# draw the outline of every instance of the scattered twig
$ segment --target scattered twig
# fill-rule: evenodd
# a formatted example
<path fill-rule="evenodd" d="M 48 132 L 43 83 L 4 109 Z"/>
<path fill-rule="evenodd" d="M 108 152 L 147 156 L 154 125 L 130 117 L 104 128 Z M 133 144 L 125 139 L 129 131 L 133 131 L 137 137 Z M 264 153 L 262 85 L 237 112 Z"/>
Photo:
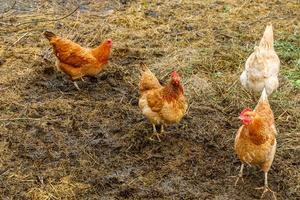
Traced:
<path fill-rule="evenodd" d="M 79 18 L 80 14 L 80 12 L 78 12 L 76 16 L 76 20 L 75 20 L 73 25 L 66 37 L 66 38 L 70 38 L 71 34 L 73 34 L 73 38 L 75 41 L 76 37 L 76 33 L 78 32 L 74 31 L 77 25 L 80 25 L 80 23 L 78 23 Z"/>
<path fill-rule="evenodd" d="M 238 80 L 237 78 L 228 88 L 226 91 L 226 93 L 229 91 L 237 84 Z"/>
<path fill-rule="evenodd" d="M 28 32 L 25 33 L 15 41 L 12 45 L 13 46 L 16 44 L 23 38 L 30 33 Z"/>
<path fill-rule="evenodd" d="M 9 169 L 8 167 L 5 169 L 0 171 L 0 176 L 1 176 L 6 173 Z"/>
<path fill-rule="evenodd" d="M 7 26 L 11 26 L 12 24 L 11 23 L 1 22 L 0 23 L 1 24 Z"/>
<path fill-rule="evenodd" d="M 4 117 L 4 119 L 0 119 L 0 121 L 11 121 L 26 120 L 41 120 L 41 118 L 28 118 L 25 117 L 21 118 L 9 118 L 5 119 Z"/>
<path fill-rule="evenodd" d="M 267 15 L 257 18 L 256 20 L 247 24 L 249 27 L 256 23 L 261 21 L 269 17 L 271 13 L 270 11 Z"/>
<path fill-rule="evenodd" d="M 23 117 L 17 117 L 15 118 L 3 118 L 1 119 L 0 117 L 0 122 L 10 121 L 14 121 L 29 120 L 37 121 L 41 120 L 45 120 L 49 122 L 51 121 L 52 122 L 58 121 L 61 119 L 53 119 L 41 118 L 43 117 L 39 118 Z"/>
<path fill-rule="evenodd" d="M 245 1 L 241 6 L 234 10 L 233 14 L 238 14 L 240 10 L 244 9 L 243 8 L 246 4 L 247 3 L 249 2 L 247 1 Z"/>
<path fill-rule="evenodd" d="M 44 22 L 57 21 L 64 19 L 70 16 L 78 10 L 80 6 L 78 5 L 73 11 L 62 17 L 53 19 L 47 19 L 35 20 L 28 22 L 21 23 L 16 26 L 17 27 L 27 24 L 34 23 Z"/>
<path fill-rule="evenodd" d="M 191 105 L 195 102 L 194 101 L 189 104 L 185 115 L 188 115 L 191 107 L 193 106 Z"/>
<path fill-rule="evenodd" d="M 0 91 L 4 91 L 10 87 L 0 87 Z"/>
<path fill-rule="evenodd" d="M 127 94 L 125 91 L 115 87 L 111 87 L 112 89 L 124 95 Z"/>
<path fill-rule="evenodd" d="M 236 37 L 228 35 L 229 34 L 223 33 L 218 33 L 218 35 L 223 36 L 229 38 L 236 38 Z"/>

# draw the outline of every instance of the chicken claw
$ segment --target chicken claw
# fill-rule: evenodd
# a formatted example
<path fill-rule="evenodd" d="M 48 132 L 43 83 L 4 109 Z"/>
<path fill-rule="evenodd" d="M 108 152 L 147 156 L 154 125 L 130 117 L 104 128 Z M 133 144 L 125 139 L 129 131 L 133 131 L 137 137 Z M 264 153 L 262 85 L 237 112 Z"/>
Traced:
<path fill-rule="evenodd" d="M 73 83 L 76 88 L 76 89 L 80 91 L 80 89 L 78 85 L 74 80 Z"/>
<path fill-rule="evenodd" d="M 264 187 L 254 188 L 259 190 L 263 189 L 263 192 L 261 196 L 261 200 L 263 198 L 265 193 L 267 192 L 271 192 L 273 196 L 273 197 L 275 200 L 277 199 L 274 191 L 271 190 L 268 186 L 268 181 L 267 176 L 268 178 L 268 174 L 266 171 L 264 174 L 265 177 L 264 182 L 264 186 L 262 186 Z"/>
<path fill-rule="evenodd" d="M 274 200 L 277 200 L 276 196 L 274 191 L 272 190 L 267 186 L 263 186 L 263 187 L 256 188 L 254 189 L 261 190 L 263 189 L 263 192 L 261 196 L 261 200 L 263 198 L 266 192 L 271 192 L 273 196 Z"/>
<path fill-rule="evenodd" d="M 244 184 L 243 173 L 244 164 L 241 164 L 240 171 L 238 175 L 236 176 L 229 176 L 233 178 L 234 178 L 238 177 L 237 178 L 235 182 L 235 188 L 237 185 L 240 178 Z"/>
<path fill-rule="evenodd" d="M 233 177 L 237 177 L 236 181 L 235 182 L 235 186 L 234 184 L 235 188 L 238 184 L 240 178 L 244 184 L 244 179 L 243 178 L 240 174 L 237 176 L 231 176 Z"/>
<path fill-rule="evenodd" d="M 164 127 L 162 123 L 161 128 L 161 129 L 160 133 L 163 134 L 164 132 Z"/>
<path fill-rule="evenodd" d="M 159 142 L 161 142 L 160 135 L 160 133 L 157 132 L 153 133 L 153 134 L 149 139 L 153 141 L 156 140 L 152 138 L 155 136 Z"/>
<path fill-rule="evenodd" d="M 159 142 L 161 142 L 159 135 L 159 133 L 157 131 L 155 124 L 152 124 L 153 128 L 153 133 L 151 137 L 149 139 L 153 141 L 154 141 L 153 136 L 156 136 Z"/>

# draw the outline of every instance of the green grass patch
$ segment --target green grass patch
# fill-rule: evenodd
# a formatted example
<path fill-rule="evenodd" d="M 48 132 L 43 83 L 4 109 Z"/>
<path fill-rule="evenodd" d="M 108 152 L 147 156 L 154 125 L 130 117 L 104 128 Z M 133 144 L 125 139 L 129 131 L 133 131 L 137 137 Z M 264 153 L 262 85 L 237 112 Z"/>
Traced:
<path fill-rule="evenodd" d="M 279 57 L 281 61 L 289 64 L 293 64 L 300 65 L 300 36 L 293 35 L 289 35 L 286 40 L 280 40 L 275 42 L 275 47 L 276 51 L 279 55 Z"/>

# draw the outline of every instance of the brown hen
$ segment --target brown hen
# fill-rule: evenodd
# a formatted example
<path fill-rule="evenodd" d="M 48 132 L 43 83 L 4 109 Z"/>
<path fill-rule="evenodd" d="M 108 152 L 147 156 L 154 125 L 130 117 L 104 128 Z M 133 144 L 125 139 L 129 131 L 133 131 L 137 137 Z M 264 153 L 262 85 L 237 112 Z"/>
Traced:
<path fill-rule="evenodd" d="M 272 164 L 274 157 L 276 149 L 276 136 L 277 134 L 275 126 L 273 113 L 270 107 L 267 97 L 267 93 L 265 89 L 264 89 L 261 96 L 259 101 L 254 111 L 248 108 L 244 109 L 241 113 L 239 118 L 240 118 L 243 124 L 239 129 L 236 136 L 235 141 L 234 147 L 235 151 L 242 163 L 240 170 L 240 172 L 235 184 L 236 185 L 239 179 L 242 178 L 243 173 L 244 163 L 260 167 L 264 173 L 264 187 L 261 188 L 264 189 L 262 196 L 268 191 L 272 192 L 275 197 L 274 193 L 268 186 L 268 181 L 267 176 Z"/>
<path fill-rule="evenodd" d="M 145 116 L 149 119 L 153 126 L 153 131 L 156 136 L 160 141 L 159 135 L 157 132 L 155 125 L 161 125 L 161 129 L 160 133 L 164 132 L 163 126 L 168 124 L 172 124 L 180 122 L 185 113 L 187 109 L 187 103 L 181 83 L 180 78 L 176 71 L 171 73 L 171 79 L 170 83 L 165 86 L 161 85 L 153 73 L 145 66 L 143 70 L 139 85 L 140 94 L 141 94 L 139 101 L 139 106 Z"/>
<path fill-rule="evenodd" d="M 57 69 L 63 72 L 69 76 L 78 90 L 80 90 L 75 80 L 79 79 L 85 76 L 95 76 L 103 70 L 108 61 L 112 45 L 112 40 L 108 39 L 101 43 L 98 47 L 91 49 L 82 47 L 78 44 L 73 42 L 70 40 L 60 37 L 49 31 L 45 31 L 44 34 L 45 36 L 53 47 L 54 52 L 57 58 L 57 62 L 56 63 Z"/>

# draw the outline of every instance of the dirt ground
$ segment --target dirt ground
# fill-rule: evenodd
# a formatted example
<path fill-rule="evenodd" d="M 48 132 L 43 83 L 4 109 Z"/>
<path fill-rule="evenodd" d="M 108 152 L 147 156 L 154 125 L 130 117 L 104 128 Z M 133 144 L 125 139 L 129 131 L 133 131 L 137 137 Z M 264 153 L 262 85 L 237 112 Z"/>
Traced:
<path fill-rule="evenodd" d="M 276 118 L 278 146 L 274 162 L 269 174 L 269 185 L 276 193 L 277 199 L 289 200 L 300 199 L 300 19 L 300 4 L 298 0 L 280 1 L 197 0 L 145 1 L 116 0 L 108 1 L 69 1 L 63 0 L 7 1 L 1 0 L 0 5 L 0 194 L 1 199 L 32 199 L 36 200 L 61 199 L 205 199 L 223 200 L 260 199 L 261 191 L 254 189 L 263 185 L 263 174 L 259 169 L 246 166 L 244 182 L 235 187 L 233 175 L 237 175 L 240 163 L 233 151 L 234 136 L 240 125 L 237 116 L 244 107 L 254 107 L 256 103 L 248 92 L 242 89 L 239 80 L 245 61 L 258 43 L 267 23 L 273 22 L 275 38 L 275 48 L 281 60 L 280 87 L 269 99 Z M 148 140 L 153 128 L 141 113 L 138 107 L 139 64 L 145 62 L 164 84 L 169 80 L 169 73 L 176 68 L 182 77 L 189 104 L 188 112 L 179 124 L 166 127 L 166 133 L 161 142 Z M 113 51 L 107 69 L 96 78 L 78 82 L 82 90 L 78 91 L 65 75 L 55 70 L 55 58 L 47 41 L 42 34 L 47 29 L 87 47 L 95 47 L 105 38 L 113 38 Z M 268 193 L 264 199 L 273 199 Z"/>

